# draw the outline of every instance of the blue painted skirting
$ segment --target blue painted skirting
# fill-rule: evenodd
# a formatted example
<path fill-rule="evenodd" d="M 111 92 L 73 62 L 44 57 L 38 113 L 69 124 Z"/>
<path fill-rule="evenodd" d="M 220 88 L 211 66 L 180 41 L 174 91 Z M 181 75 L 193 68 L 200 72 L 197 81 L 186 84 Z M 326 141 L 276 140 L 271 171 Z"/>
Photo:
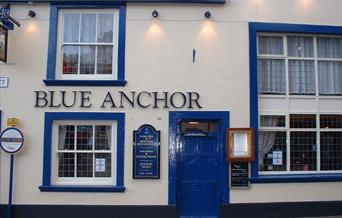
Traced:
<path fill-rule="evenodd" d="M 126 3 L 132 2 L 133 3 L 185 3 L 189 4 L 190 3 L 209 4 L 221 4 L 225 3 L 225 0 L 98 0 L 100 1 L 92 0 L 87 0 L 89 1 L 81 0 L 31 0 L 31 2 L 41 2 L 39 3 L 47 2 L 56 3 L 54 2 L 65 3 L 82 3 L 97 2 Z M 29 2 L 26 0 L 11 0 L 11 2 Z"/>

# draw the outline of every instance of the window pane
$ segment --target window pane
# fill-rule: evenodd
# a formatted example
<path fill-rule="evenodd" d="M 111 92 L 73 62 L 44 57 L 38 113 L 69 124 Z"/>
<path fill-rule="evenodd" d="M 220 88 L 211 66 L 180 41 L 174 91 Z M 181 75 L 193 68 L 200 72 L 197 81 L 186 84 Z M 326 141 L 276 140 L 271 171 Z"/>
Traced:
<path fill-rule="evenodd" d="M 94 13 L 82 13 L 81 16 L 81 42 L 95 43 L 96 27 L 96 14 Z"/>
<path fill-rule="evenodd" d="M 290 117 L 290 128 L 316 128 L 316 115 L 295 115 L 291 114 Z"/>
<path fill-rule="evenodd" d="M 104 154 L 95 154 L 95 177 L 111 177 L 111 154 L 107 154 L 108 153 Z"/>
<path fill-rule="evenodd" d="M 321 132 L 321 139 L 320 137 L 321 145 L 321 170 L 342 170 L 342 132 Z"/>
<path fill-rule="evenodd" d="M 278 55 L 283 54 L 283 37 L 273 36 L 259 36 L 258 39 L 258 46 L 259 54 L 273 54 Z"/>
<path fill-rule="evenodd" d="M 82 126 L 77 126 L 77 150 L 92 150 L 93 140 L 93 126 L 91 125 L 80 125 Z"/>
<path fill-rule="evenodd" d="M 78 42 L 79 40 L 79 26 L 80 14 L 78 13 L 64 13 L 63 36 L 64 43 L 65 42 Z"/>
<path fill-rule="evenodd" d="M 316 139 L 316 132 L 291 132 L 290 135 L 290 167 L 291 171 L 311 171 L 316 170 L 316 154 L 317 150 Z"/>
<path fill-rule="evenodd" d="M 181 123 L 181 129 L 182 133 L 199 132 L 212 132 L 217 131 L 217 122 L 213 122 L 197 121 L 185 121 Z"/>
<path fill-rule="evenodd" d="M 77 46 L 63 46 L 63 74 L 77 74 L 78 72 L 78 65 L 79 47 Z"/>
<path fill-rule="evenodd" d="M 112 13 L 100 13 L 98 16 L 98 29 L 97 38 L 97 42 L 104 42 L 109 43 L 113 42 L 113 27 L 114 17 Z"/>
<path fill-rule="evenodd" d="M 111 46 L 98 46 L 97 49 L 97 74 L 112 74 L 112 61 L 113 55 L 112 57 L 113 51 L 113 47 Z"/>
<path fill-rule="evenodd" d="M 77 153 L 77 177 L 93 177 L 93 154 L 91 153 Z"/>
<path fill-rule="evenodd" d="M 95 46 L 81 46 L 80 65 L 80 74 L 94 74 L 95 72 Z"/>
<path fill-rule="evenodd" d="M 74 153 L 58 153 L 58 177 L 74 177 L 75 175 L 75 157 Z"/>
<path fill-rule="evenodd" d="M 288 46 L 288 56 L 295 57 L 312 57 L 314 56 L 313 41 L 313 37 L 304 37 L 292 36 L 288 36 L 287 40 Z"/>
<path fill-rule="evenodd" d="M 294 60 L 290 60 L 289 63 L 289 78 L 290 94 L 315 94 L 315 76 L 314 61 L 306 61 Z"/>
<path fill-rule="evenodd" d="M 285 64 L 284 60 L 271 60 L 259 59 L 258 62 L 258 86 L 259 94 L 285 94 L 286 89 L 285 70 Z"/>
<path fill-rule="evenodd" d="M 319 88 L 320 94 L 325 95 L 342 95 L 342 62 L 332 61 L 319 61 L 318 63 L 319 77 Z"/>
<path fill-rule="evenodd" d="M 342 115 L 320 115 L 320 128 L 342 128 Z"/>
<path fill-rule="evenodd" d="M 342 58 L 342 38 L 334 38 L 322 37 L 318 37 L 317 40 L 318 57 L 325 58 Z"/>
<path fill-rule="evenodd" d="M 286 132 L 270 132 L 260 131 L 259 134 L 259 169 L 262 171 L 285 171 L 286 169 L 286 156 L 287 158 L 286 151 Z"/>
<path fill-rule="evenodd" d="M 95 150 L 110 150 L 111 146 L 111 126 L 109 125 L 102 125 L 100 126 L 95 126 Z"/>
<path fill-rule="evenodd" d="M 59 125 L 58 130 L 58 150 L 74 150 L 75 138 L 75 126 L 71 125 Z"/>
<path fill-rule="evenodd" d="M 285 127 L 285 116 L 280 116 L 266 115 L 262 115 L 260 118 L 260 126 L 263 127 Z"/>

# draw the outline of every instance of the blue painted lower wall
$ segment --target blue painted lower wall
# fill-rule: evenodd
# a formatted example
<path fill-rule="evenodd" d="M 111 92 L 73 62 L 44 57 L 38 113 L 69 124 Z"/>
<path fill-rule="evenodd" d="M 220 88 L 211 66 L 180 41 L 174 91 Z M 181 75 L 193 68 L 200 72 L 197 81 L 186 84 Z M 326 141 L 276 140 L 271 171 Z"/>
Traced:
<path fill-rule="evenodd" d="M 14 205 L 13 218 L 97 218 L 101 217 L 106 218 L 179 218 L 177 206 L 151 206 L 147 205 L 143 206 L 100 206 L 90 205 L 86 206 L 76 205 Z M 221 206 L 221 218 L 273 218 L 302 217 L 333 216 L 342 217 L 342 201 L 336 201 L 332 202 L 306 202 L 284 203 L 232 204 Z M 0 205 L 0 213 L 1 217 L 6 217 L 7 205 Z"/>

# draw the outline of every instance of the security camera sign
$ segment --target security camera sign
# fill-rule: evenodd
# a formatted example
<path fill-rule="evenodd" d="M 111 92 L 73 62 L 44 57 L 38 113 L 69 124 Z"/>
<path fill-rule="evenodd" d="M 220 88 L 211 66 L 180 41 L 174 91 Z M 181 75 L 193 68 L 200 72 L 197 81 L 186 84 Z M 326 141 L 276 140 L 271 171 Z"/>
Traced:
<path fill-rule="evenodd" d="M 18 152 L 22 147 L 24 142 L 24 137 L 20 130 L 16 128 L 12 128 L 12 127 L 4 130 L 0 136 L 0 145 L 3 150 L 8 153 L 12 153 L 11 154 Z"/>

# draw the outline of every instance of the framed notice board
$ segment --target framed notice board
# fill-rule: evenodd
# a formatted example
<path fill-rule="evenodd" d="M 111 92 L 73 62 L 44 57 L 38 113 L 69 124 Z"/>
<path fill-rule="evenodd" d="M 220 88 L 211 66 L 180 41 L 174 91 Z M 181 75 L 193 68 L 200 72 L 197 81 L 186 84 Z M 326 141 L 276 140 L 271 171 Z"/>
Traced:
<path fill-rule="evenodd" d="M 254 161 L 255 157 L 255 142 L 254 129 L 252 128 L 228 128 L 227 131 L 227 160 L 231 162 L 247 162 Z"/>
<path fill-rule="evenodd" d="M 248 188 L 250 187 L 249 178 L 249 163 L 247 162 L 231 162 L 230 171 L 230 187 L 233 188 Z"/>
<path fill-rule="evenodd" d="M 160 179 L 160 131 L 158 131 L 151 125 L 146 124 L 141 126 L 138 130 L 133 132 L 133 179 Z"/>

